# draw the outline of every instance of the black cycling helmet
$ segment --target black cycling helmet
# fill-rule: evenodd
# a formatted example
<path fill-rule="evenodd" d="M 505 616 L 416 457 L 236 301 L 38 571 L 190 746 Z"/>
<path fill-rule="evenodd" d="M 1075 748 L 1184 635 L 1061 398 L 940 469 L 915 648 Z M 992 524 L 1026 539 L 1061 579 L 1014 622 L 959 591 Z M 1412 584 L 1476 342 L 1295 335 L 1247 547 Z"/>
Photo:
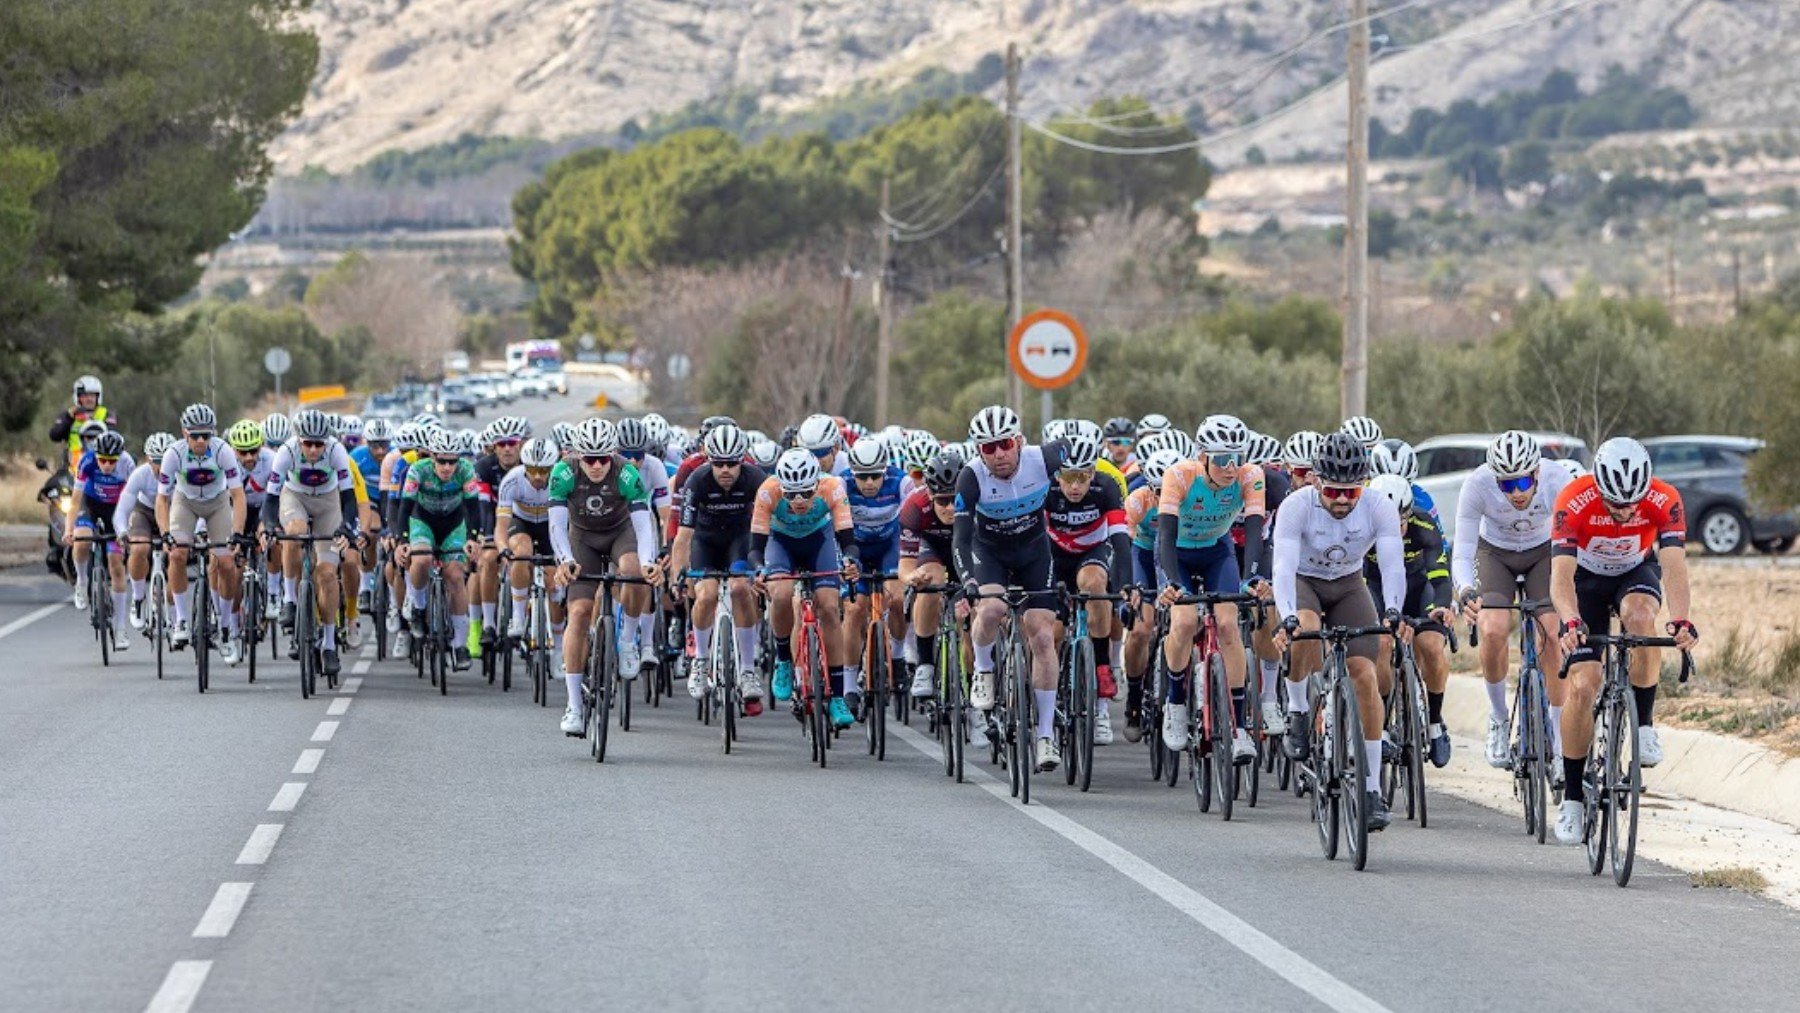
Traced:
<path fill-rule="evenodd" d="M 704 418 L 698 428 L 697 437 L 700 441 L 704 442 L 706 436 L 714 429 L 727 425 L 736 426 L 735 420 L 729 416 L 720 415 Z"/>
<path fill-rule="evenodd" d="M 1368 479 L 1370 470 L 1370 454 L 1361 441 L 1348 433 L 1336 432 L 1325 437 L 1313 459 L 1314 473 L 1321 482 L 1334 485 L 1360 485 Z"/>
<path fill-rule="evenodd" d="M 1103 435 L 1106 440 L 1119 439 L 1130 439 L 1135 437 L 1136 426 L 1132 419 L 1122 417 L 1114 417 L 1105 422 L 1103 428 Z"/>
<path fill-rule="evenodd" d="M 926 465 L 923 471 L 923 480 L 926 487 L 933 495 L 940 495 L 954 491 L 960 474 L 964 465 L 959 455 L 946 451 L 935 455 Z"/>
<path fill-rule="evenodd" d="M 798 425 L 790 424 L 782 430 L 777 441 L 778 445 L 784 450 L 793 448 L 797 443 L 799 429 Z"/>

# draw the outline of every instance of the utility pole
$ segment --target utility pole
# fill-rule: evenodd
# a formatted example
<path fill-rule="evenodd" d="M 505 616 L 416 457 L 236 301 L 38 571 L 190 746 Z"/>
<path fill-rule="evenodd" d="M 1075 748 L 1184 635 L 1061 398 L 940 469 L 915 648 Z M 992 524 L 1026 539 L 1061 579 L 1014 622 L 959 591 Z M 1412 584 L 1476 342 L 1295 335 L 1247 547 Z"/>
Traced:
<path fill-rule="evenodd" d="M 1007 317 L 1007 334 L 1002 336 L 1003 346 L 1023 315 L 1022 240 L 1022 204 L 1021 123 L 1018 106 L 1019 96 L 1020 59 L 1016 43 L 1009 43 L 1005 62 L 1005 114 L 1007 119 L 1006 234 L 1008 312 Z M 1007 377 L 1007 402 L 1015 412 L 1022 411 L 1022 380 L 1011 367 L 1009 358 L 1003 354 Z"/>
<path fill-rule="evenodd" d="M 1370 51 L 1368 0 L 1351 0 L 1351 25 L 1348 50 L 1348 93 L 1347 196 L 1345 246 L 1345 314 L 1341 385 L 1341 409 L 1344 417 L 1366 414 L 1369 287 L 1368 264 L 1368 173 L 1369 115 L 1366 91 Z"/>
<path fill-rule="evenodd" d="M 881 188 L 881 213 L 878 269 L 874 281 L 874 291 L 878 321 L 878 354 L 876 374 L 876 393 L 875 420 L 878 430 L 889 423 L 890 374 L 892 349 L 890 266 L 892 229 L 888 224 L 889 216 L 890 180 L 884 176 Z"/>

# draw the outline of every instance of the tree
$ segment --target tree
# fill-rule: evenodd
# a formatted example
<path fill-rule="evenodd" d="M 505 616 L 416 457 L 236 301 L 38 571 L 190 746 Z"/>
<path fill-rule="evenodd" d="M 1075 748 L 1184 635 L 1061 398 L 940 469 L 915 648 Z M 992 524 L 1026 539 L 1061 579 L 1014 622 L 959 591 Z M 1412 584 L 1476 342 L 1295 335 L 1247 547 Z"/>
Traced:
<path fill-rule="evenodd" d="M 744 424 L 772 430 L 789 421 L 817 412 L 852 417 L 867 417 L 872 407 L 868 358 L 875 345 L 875 319 L 866 306 L 847 307 L 835 294 L 831 279 L 819 278 L 815 284 L 762 299 L 741 315 L 710 361 L 702 388 L 709 411 L 731 414 Z"/>
<path fill-rule="evenodd" d="M 1197 324 L 1201 332 L 1213 341 L 1223 343 L 1240 337 L 1259 352 L 1269 352 L 1295 359 L 1310 355 L 1335 359 L 1341 347 L 1343 329 L 1342 318 L 1329 304 L 1321 300 L 1296 295 L 1285 297 L 1270 305 L 1262 306 L 1240 299 L 1229 302 L 1219 312 L 1199 318 Z"/>
<path fill-rule="evenodd" d="M 1549 146 L 1541 141 L 1525 141 L 1513 145 L 1507 153 L 1502 171 L 1502 180 L 1507 187 L 1517 189 L 1532 183 L 1543 183 L 1549 180 L 1553 169 Z"/>
<path fill-rule="evenodd" d="M 374 374 L 388 369 L 409 367 L 430 375 L 439 371 L 443 354 L 453 349 L 462 316 L 431 270 L 421 263 L 397 257 L 375 260 L 360 252 L 351 252 L 310 283 L 305 300 L 306 313 L 322 332 L 333 335 L 358 327 L 369 336 L 377 359 L 359 365 Z M 331 382 L 354 381 L 359 364 L 345 363 L 346 373 Z"/>
<path fill-rule="evenodd" d="M 310 0 L 196 0 L 174 5 L 147 0 L 14 1 L 0 12 L 0 179 L 0 227 L 25 243 L 0 256 L 0 383 L 24 396 L 8 398 L 0 426 L 15 431 L 29 423 L 41 378 L 60 359 L 108 373 L 141 361 L 141 328 L 127 314 L 152 314 L 194 288 L 203 269 L 198 259 L 247 224 L 260 202 L 271 168 L 265 148 L 298 111 L 318 58 L 315 39 L 292 22 Z"/>
<path fill-rule="evenodd" d="M 998 385 L 1004 398 L 1006 317 L 1005 305 L 961 290 L 951 290 L 940 294 L 908 315 L 896 328 L 898 351 L 892 369 L 900 416 L 941 435 L 964 433 L 974 409 L 992 400 L 969 405 Z"/>

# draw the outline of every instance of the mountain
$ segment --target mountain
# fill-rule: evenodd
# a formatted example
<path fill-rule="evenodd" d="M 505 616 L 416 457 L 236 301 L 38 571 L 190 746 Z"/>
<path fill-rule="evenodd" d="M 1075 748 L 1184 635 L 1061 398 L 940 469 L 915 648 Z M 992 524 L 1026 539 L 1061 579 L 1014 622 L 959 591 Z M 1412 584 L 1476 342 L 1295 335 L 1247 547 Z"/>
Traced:
<path fill-rule="evenodd" d="M 731 94 L 752 94 L 765 109 L 795 110 L 858 87 L 899 85 L 931 66 L 963 73 L 1015 40 L 1027 55 L 1021 90 L 1028 115 L 1079 107 L 1097 97 L 1132 93 L 1226 134 L 1208 153 L 1233 162 L 1254 143 L 1270 155 L 1341 148 L 1343 87 L 1329 84 L 1343 70 L 1346 4 L 1335 0 L 319 0 L 305 18 L 321 37 L 321 68 L 304 113 L 274 149 L 280 170 L 291 174 L 310 164 L 343 171 L 387 149 L 424 147 L 468 134 L 555 138 L 597 134 Z M 1781 125 L 1800 113 L 1800 3 L 1795 0 L 1388 0 L 1373 28 L 1389 49 L 1372 71 L 1376 115 L 1398 127 L 1412 108 L 1536 85 L 1552 67 L 1569 68 L 1590 84 L 1613 63 L 1690 92 L 1708 125 Z M 1268 115 L 1311 93 L 1316 97 L 1281 115 Z"/>

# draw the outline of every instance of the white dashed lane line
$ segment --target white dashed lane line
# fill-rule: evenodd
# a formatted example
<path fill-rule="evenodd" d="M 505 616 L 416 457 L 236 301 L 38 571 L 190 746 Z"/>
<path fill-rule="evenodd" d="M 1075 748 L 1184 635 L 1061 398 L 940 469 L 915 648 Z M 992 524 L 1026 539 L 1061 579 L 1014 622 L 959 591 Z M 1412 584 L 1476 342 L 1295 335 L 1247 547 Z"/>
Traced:
<path fill-rule="evenodd" d="M 309 775 L 316 772 L 324 754 L 324 749 L 309 748 L 302 751 L 292 770 L 292 774 L 300 774 Z"/>
<path fill-rule="evenodd" d="M 352 701 L 350 697 L 346 696 L 342 696 L 332 700 L 329 705 L 327 711 L 328 716 L 336 717 L 341 716 L 347 712 Z"/>
<path fill-rule="evenodd" d="M 260 865 L 265 864 L 280 836 L 285 824 L 258 824 L 240 852 L 235 864 L 242 865 Z"/>
<path fill-rule="evenodd" d="M 307 786 L 307 782 L 285 782 L 268 806 L 268 811 L 275 812 L 292 812 L 298 803 Z"/>
<path fill-rule="evenodd" d="M 181 960 L 174 963 L 146 1009 L 146 1013 L 186 1013 L 195 1001 L 211 969 L 212 960 Z"/>
<path fill-rule="evenodd" d="M 339 721 L 328 720 L 319 722 L 311 737 L 311 741 L 318 742 L 329 742 L 334 736 L 339 726 Z"/>
<path fill-rule="evenodd" d="M 248 882 L 225 882 L 219 886 L 212 900 L 192 934 L 194 939 L 222 939 L 229 935 L 251 892 L 253 884 Z"/>

